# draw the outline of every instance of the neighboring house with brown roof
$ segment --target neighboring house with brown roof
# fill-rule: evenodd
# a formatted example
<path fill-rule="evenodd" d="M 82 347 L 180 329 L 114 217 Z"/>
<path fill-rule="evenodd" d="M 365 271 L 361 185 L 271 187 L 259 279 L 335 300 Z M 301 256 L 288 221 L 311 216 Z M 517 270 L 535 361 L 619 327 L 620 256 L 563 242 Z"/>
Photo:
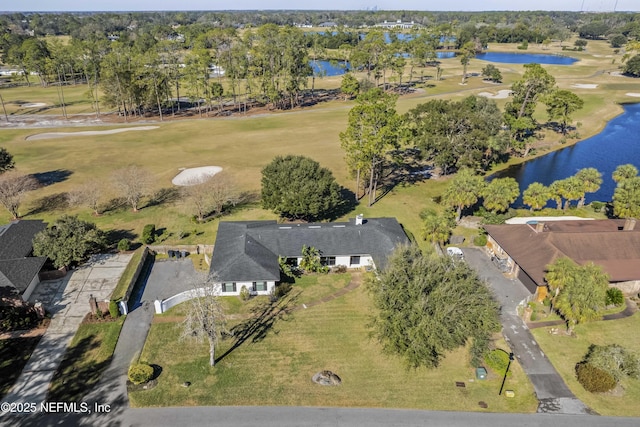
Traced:
<path fill-rule="evenodd" d="M 610 278 L 610 283 L 629 294 L 640 291 L 640 228 L 633 219 L 625 219 L 585 221 L 581 220 L 538 222 L 534 221 L 524 224 L 484 225 L 488 235 L 487 248 L 495 257 L 497 262 L 504 267 L 507 272 L 516 277 L 532 292 L 542 299 L 546 294 L 546 283 L 544 278 L 547 266 L 560 257 L 567 257 L 580 265 L 592 262 L 603 267 Z"/>
<path fill-rule="evenodd" d="M 9 300 L 17 298 L 27 301 L 35 288 L 40 281 L 39 274 L 46 261 L 46 257 L 32 257 L 32 242 L 35 235 L 46 228 L 46 223 L 40 220 L 21 220 L 0 226 L 0 298 Z"/>

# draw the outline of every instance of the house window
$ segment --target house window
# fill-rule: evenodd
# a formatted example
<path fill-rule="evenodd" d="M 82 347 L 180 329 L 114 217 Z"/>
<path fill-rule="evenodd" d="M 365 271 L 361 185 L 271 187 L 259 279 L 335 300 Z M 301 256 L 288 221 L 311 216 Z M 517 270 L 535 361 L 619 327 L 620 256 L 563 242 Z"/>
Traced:
<path fill-rule="evenodd" d="M 331 256 L 327 257 L 321 257 L 321 264 L 327 266 L 335 266 L 336 264 L 336 257 L 334 256 Z"/>
<path fill-rule="evenodd" d="M 236 282 L 231 282 L 233 283 L 223 283 L 222 286 L 222 292 L 226 292 L 227 293 L 232 292 L 236 292 Z"/>
<path fill-rule="evenodd" d="M 267 291 L 267 282 L 265 281 L 261 282 L 253 282 L 253 291 Z"/>
<path fill-rule="evenodd" d="M 360 256 L 350 256 L 350 265 L 360 265 Z"/>

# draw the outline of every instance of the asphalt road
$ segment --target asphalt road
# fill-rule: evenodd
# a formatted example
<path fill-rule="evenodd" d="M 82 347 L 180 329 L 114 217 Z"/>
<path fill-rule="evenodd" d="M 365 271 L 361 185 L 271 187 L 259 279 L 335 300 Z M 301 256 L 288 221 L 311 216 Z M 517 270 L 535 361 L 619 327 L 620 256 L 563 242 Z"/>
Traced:
<path fill-rule="evenodd" d="M 150 426 L 159 427 L 166 426 L 265 427 L 331 427 L 342 426 L 365 427 L 383 427 L 396 426 L 400 427 L 429 426 L 464 427 L 551 427 L 555 426 L 570 427 L 600 427 L 605 426 L 628 427 L 640 425 L 640 418 L 620 418 L 583 415 L 523 414 L 480 413 L 431 411 L 354 408 L 264 407 L 182 407 L 180 408 L 155 408 L 114 410 L 110 413 L 85 415 L 67 414 L 56 414 L 16 417 L 0 417 L 0 425 L 7 426 L 41 427 L 54 426 L 98 426 L 102 427 L 123 426 Z"/>

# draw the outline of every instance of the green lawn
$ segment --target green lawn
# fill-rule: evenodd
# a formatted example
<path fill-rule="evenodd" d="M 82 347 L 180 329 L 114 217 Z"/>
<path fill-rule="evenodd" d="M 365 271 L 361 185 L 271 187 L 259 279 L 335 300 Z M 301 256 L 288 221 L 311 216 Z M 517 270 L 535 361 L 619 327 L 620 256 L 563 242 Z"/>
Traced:
<path fill-rule="evenodd" d="M 553 335 L 549 333 L 549 328 L 534 329 L 532 332 L 538 343 L 565 381 L 573 393 L 587 405 L 601 415 L 618 416 L 640 416 L 640 380 L 626 379 L 621 380 L 622 393 L 593 394 L 587 391 L 577 382 L 575 374 L 575 365 L 582 360 L 591 344 L 603 345 L 617 343 L 630 350 L 640 353 L 640 341 L 634 335 L 640 328 L 640 314 L 636 313 L 633 317 L 617 320 L 592 322 L 577 326 L 575 330 L 576 337 L 570 337 L 563 334 Z"/>
<path fill-rule="evenodd" d="M 23 369 L 37 345 L 41 337 L 8 339 L 0 340 L 0 398 L 4 397 L 10 390 L 21 373 Z"/>
<path fill-rule="evenodd" d="M 51 401 L 81 401 L 91 389 L 99 380 L 101 375 L 109 365 L 124 321 L 124 316 L 113 322 L 82 324 L 76 333 L 69 347 L 50 384 L 47 400 Z"/>
<path fill-rule="evenodd" d="M 475 376 L 463 348 L 448 355 L 438 369 L 407 369 L 399 357 L 381 353 L 381 346 L 370 338 L 366 325 L 370 318 L 372 306 L 366 291 L 361 287 L 343 296 L 324 304 L 283 314 L 281 306 L 272 308 L 259 324 L 253 324 L 253 318 L 238 320 L 246 331 L 256 331 L 244 336 L 244 341 L 235 347 L 232 339 L 225 340 L 217 350 L 218 360 L 215 368 L 208 367 L 208 345 L 178 341 L 180 323 L 153 323 L 140 360 L 160 365 L 163 370 L 157 387 L 152 390 L 129 393 L 131 406 L 240 405 L 279 405 L 408 408 L 479 411 L 478 402 L 485 401 L 492 412 L 534 412 L 537 405 L 531 385 L 519 366 L 513 366 L 513 376 L 508 379 L 506 388 L 515 390 L 516 398 L 498 397 L 501 379 L 492 373 L 487 381 L 469 381 Z M 325 388 L 312 383 L 311 378 L 317 371 L 330 369 L 341 376 L 342 386 Z M 455 381 L 465 381 L 466 388 L 456 388 Z M 191 382 L 190 388 L 181 387 L 185 381 Z M 290 307 L 297 306 L 299 301 L 290 301 Z"/>

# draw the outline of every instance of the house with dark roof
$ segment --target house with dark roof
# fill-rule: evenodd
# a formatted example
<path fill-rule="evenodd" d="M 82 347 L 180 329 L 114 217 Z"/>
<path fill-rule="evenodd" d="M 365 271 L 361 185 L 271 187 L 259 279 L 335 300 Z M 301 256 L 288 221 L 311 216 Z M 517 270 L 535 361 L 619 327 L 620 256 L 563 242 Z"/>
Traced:
<path fill-rule="evenodd" d="M 0 297 L 10 299 L 18 297 L 25 301 L 29 299 L 31 294 L 39 282 L 39 274 L 46 261 L 46 257 L 34 257 L 32 253 L 32 242 L 35 235 L 46 228 L 46 223 L 40 220 L 21 220 L 0 226 Z"/>
<path fill-rule="evenodd" d="M 298 265 L 302 259 L 302 246 L 315 247 L 320 252 L 322 264 L 329 266 L 344 266 L 348 268 L 384 268 L 388 254 L 398 245 L 408 244 L 409 240 L 400 224 L 393 218 L 378 218 L 364 219 L 359 216 L 347 222 L 321 223 L 278 223 L 274 221 L 220 221 L 210 267 L 211 274 L 220 285 L 222 295 L 238 295 L 243 287 L 256 294 L 266 295 L 274 290 L 276 283 L 280 281 L 279 257 L 284 257 L 290 265 Z"/>
<path fill-rule="evenodd" d="M 487 249 L 512 277 L 517 277 L 530 291 L 541 299 L 546 295 L 547 285 L 545 279 L 546 267 L 560 257 L 568 257 L 578 264 L 583 265 L 589 262 L 600 265 L 609 276 L 611 285 L 618 287 L 627 294 L 638 293 L 640 289 L 640 228 L 633 219 L 615 219 L 611 220 L 578 220 L 539 222 L 533 221 L 523 224 L 484 225 L 488 235 Z"/>

